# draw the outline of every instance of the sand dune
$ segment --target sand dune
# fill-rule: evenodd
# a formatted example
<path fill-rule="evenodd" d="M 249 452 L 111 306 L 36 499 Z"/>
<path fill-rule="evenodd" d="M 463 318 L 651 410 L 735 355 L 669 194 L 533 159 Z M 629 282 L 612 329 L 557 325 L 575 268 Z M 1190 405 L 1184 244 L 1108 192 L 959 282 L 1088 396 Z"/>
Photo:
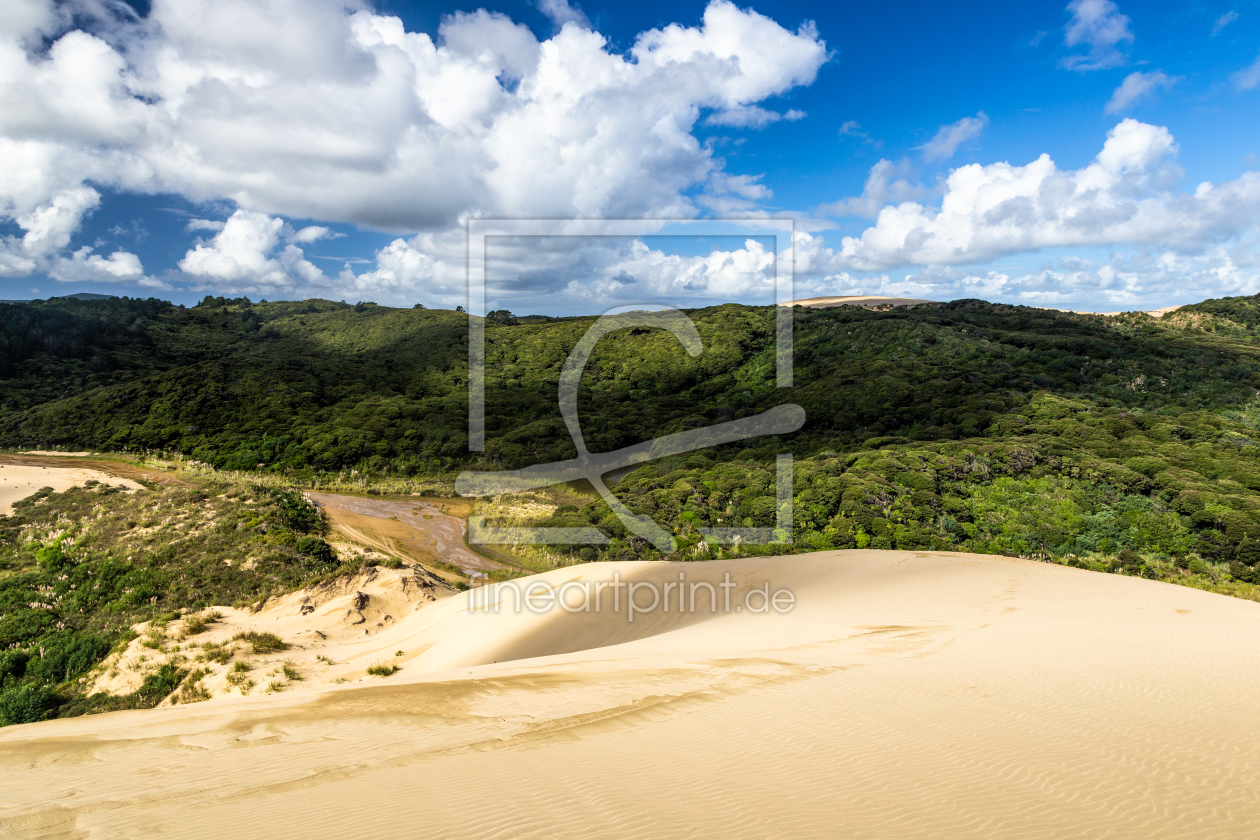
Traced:
<path fill-rule="evenodd" d="M 626 610 L 515 612 L 505 585 L 464 593 L 409 611 L 390 632 L 405 656 L 393 677 L 269 696 L 225 697 L 186 706 L 0 729 L 0 837 L 464 837 L 1243 838 L 1260 826 L 1260 605 L 1150 581 L 996 557 L 902 552 L 852 551 L 705 563 L 599 564 L 563 569 L 525 580 L 540 598 L 564 586 L 569 608 L 579 608 L 581 587 L 613 578 L 645 585 L 734 581 L 730 611 L 655 609 L 629 616 Z M 748 592 L 766 583 L 796 596 L 791 612 L 750 613 Z"/>
<path fill-rule="evenodd" d="M 900 297 L 861 295 L 857 296 L 827 296 L 796 300 L 781 304 L 787 306 L 794 306 L 798 305 L 813 308 L 829 308 L 848 305 L 869 308 L 896 307 L 939 302 L 923 299 L 917 299 Z"/>
<path fill-rule="evenodd" d="M 0 463 L 0 516 L 11 513 L 13 503 L 32 495 L 44 487 L 50 487 L 59 492 L 75 486 L 81 486 L 89 480 L 136 490 L 144 488 L 138 483 L 126 478 L 121 478 L 98 471 L 85 468 L 71 468 L 5 464 Z"/>

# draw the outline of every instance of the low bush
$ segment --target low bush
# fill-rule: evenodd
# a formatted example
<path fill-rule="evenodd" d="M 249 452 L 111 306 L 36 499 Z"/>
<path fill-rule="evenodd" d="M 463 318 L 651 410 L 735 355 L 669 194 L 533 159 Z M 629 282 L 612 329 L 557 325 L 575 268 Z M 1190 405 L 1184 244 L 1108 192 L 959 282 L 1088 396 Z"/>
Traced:
<path fill-rule="evenodd" d="M 52 690 L 39 685 L 27 684 L 0 693 L 0 726 L 42 721 L 53 717 L 60 703 L 58 698 Z"/>

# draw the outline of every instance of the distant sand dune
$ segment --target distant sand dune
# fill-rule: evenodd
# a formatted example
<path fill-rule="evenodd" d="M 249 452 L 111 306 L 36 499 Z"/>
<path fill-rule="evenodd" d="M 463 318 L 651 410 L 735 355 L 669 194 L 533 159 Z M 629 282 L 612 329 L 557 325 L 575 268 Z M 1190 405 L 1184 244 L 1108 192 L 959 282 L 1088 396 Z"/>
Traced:
<path fill-rule="evenodd" d="M 1155 318 L 1161 318 L 1178 310 L 1183 307 L 1180 305 L 1174 305 L 1152 310 L 1145 311 L 1145 313 Z M 1055 311 L 1071 312 L 1075 314 L 1097 314 L 1107 316 L 1116 316 L 1133 312 L 1140 312 L 1143 310 L 1130 310 L 1106 312 L 1098 312 L 1075 310 L 1069 310 L 1059 309 Z"/>
<path fill-rule="evenodd" d="M 883 296 L 859 295 L 861 296 L 839 296 L 817 297 L 792 301 L 782 305 L 793 306 L 799 305 L 811 308 L 828 308 L 848 305 L 869 308 L 895 307 L 939 302 L 930 300 Z"/>
<path fill-rule="evenodd" d="M 624 612 L 523 614 L 485 610 L 502 588 L 455 595 L 404 615 L 391 638 L 405 651 L 400 674 L 365 683 L 0 729 L 0 837 L 464 838 L 581 837 L 674 838 L 1234 838 L 1255 837 L 1260 811 L 1260 604 L 1139 579 L 990 556 L 904 552 L 849 551 L 719 562 L 595 564 L 558 570 L 523 581 L 559 586 L 620 578 L 659 586 L 677 579 L 738 582 L 733 604 L 764 582 L 794 592 L 797 605 L 789 614 L 656 612 L 628 621 Z"/>

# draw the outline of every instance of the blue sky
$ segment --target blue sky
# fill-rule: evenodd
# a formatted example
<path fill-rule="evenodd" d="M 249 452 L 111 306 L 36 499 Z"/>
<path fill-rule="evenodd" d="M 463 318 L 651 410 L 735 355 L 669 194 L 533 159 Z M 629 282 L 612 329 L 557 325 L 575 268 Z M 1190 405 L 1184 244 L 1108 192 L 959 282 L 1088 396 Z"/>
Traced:
<path fill-rule="evenodd" d="M 564 249 L 511 249 L 489 270 L 489 303 L 522 312 L 578 312 L 643 301 L 691 305 L 725 299 L 764 302 L 772 297 L 772 275 L 794 268 L 798 294 L 892 294 L 939 299 L 967 297 L 1098 311 L 1151 308 L 1260 289 L 1260 110 L 1260 3 L 1130 3 L 1126 2 L 805 4 L 649 3 L 346 4 L 321 0 L 183 0 L 128 7 L 111 0 L 12 0 L 0 19 L 0 298 L 18 299 L 90 291 L 194 301 L 207 294 L 326 298 L 452 307 L 465 295 L 465 226 L 468 218 L 791 218 L 797 229 L 795 249 L 748 224 L 746 236 L 705 236 L 661 222 L 662 238 L 602 239 Z"/>

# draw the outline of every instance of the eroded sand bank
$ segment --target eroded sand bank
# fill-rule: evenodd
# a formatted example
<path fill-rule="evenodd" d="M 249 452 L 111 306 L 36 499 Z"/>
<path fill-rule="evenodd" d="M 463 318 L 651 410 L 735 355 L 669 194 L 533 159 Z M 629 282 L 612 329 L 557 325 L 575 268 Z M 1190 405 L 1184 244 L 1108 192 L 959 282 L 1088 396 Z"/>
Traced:
<path fill-rule="evenodd" d="M 1253 837 L 1260 815 L 1260 604 L 1145 580 L 1012 559 L 952 554 L 852 551 L 707 563 L 599 564 L 562 569 L 518 583 L 548 583 L 537 591 L 619 579 L 641 583 L 734 581 L 733 608 L 764 583 L 796 595 L 792 612 L 654 610 L 629 622 L 626 611 L 517 613 L 502 585 L 446 598 L 406 613 L 390 633 L 403 670 L 387 679 L 269 696 L 225 697 L 189 706 L 57 721 L 0 730 L 0 835 L 22 837 L 161 837 L 314 838 L 480 837 L 1227 838 Z"/>

